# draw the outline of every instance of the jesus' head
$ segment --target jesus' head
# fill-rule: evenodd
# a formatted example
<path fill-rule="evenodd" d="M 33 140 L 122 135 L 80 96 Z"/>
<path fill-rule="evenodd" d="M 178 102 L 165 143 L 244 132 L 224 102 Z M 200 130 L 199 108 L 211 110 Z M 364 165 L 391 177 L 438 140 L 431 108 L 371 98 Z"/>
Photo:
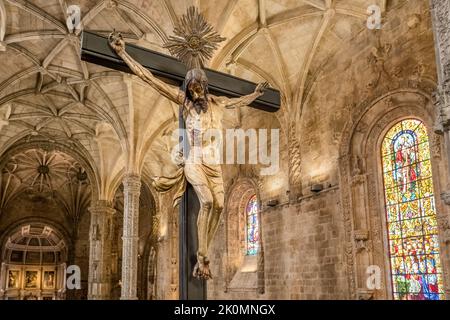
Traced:
<path fill-rule="evenodd" d="M 208 107 L 208 80 L 205 73 L 202 69 L 192 69 L 187 72 L 185 80 L 185 89 L 186 99 L 192 102 L 195 109 L 198 113 L 202 112 L 206 112 Z M 189 101 L 185 101 L 185 104 Z"/>

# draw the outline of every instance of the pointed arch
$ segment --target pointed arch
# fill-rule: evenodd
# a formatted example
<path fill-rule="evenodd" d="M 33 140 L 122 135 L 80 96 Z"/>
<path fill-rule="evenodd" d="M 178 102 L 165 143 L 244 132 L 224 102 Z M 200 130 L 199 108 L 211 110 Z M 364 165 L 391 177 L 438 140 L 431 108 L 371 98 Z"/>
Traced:
<path fill-rule="evenodd" d="M 422 121 L 414 118 L 408 118 L 400 121 L 393 125 L 385 135 L 381 146 L 382 170 L 384 190 L 387 236 L 389 252 L 390 272 L 392 291 L 394 300 L 442 300 L 444 296 L 443 275 L 440 253 L 437 219 L 433 181 L 429 138 L 426 127 Z"/>

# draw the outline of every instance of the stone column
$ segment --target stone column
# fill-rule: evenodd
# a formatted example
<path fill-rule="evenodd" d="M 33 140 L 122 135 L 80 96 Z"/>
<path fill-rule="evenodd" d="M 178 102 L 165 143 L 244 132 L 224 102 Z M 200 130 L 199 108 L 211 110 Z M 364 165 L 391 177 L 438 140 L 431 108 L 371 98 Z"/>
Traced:
<path fill-rule="evenodd" d="M 137 283 L 138 261 L 138 228 L 139 206 L 139 201 L 141 186 L 140 176 L 134 175 L 128 175 L 123 179 L 124 193 L 124 214 L 123 233 L 122 276 L 121 300 L 137 300 Z"/>
<path fill-rule="evenodd" d="M 113 231 L 112 233 L 113 220 L 113 216 L 115 212 L 110 203 L 106 201 L 99 201 L 89 208 L 91 214 L 90 237 L 89 275 L 88 288 L 88 299 L 95 300 L 105 300 L 110 298 L 111 288 L 111 250 Z"/>
<path fill-rule="evenodd" d="M 3 300 L 4 293 L 5 293 L 7 277 L 6 272 L 6 265 L 5 263 L 1 263 L 0 276 L 0 300 Z"/>
<path fill-rule="evenodd" d="M 435 128 L 436 132 L 444 135 L 444 139 L 447 159 L 447 169 L 450 170 L 450 0 L 430 0 L 433 29 L 436 53 L 436 62 L 438 77 L 438 87 L 434 94 L 434 99 L 436 115 L 436 121 Z M 443 241 L 446 245 L 442 250 L 443 263 L 446 283 L 445 289 L 448 300 L 450 296 L 450 217 L 448 214 L 440 218 L 442 227 L 440 236 L 443 237 Z M 443 200 L 446 205 L 450 205 L 450 190 L 446 190 L 441 195 Z"/>
<path fill-rule="evenodd" d="M 436 131 L 441 133 L 450 130 L 450 27 L 450 2 L 447 0 L 431 0 L 431 9 L 436 56 L 436 63 L 438 75 L 438 87 L 435 93 L 435 103 L 437 115 Z M 445 142 L 448 142 L 447 137 Z"/>

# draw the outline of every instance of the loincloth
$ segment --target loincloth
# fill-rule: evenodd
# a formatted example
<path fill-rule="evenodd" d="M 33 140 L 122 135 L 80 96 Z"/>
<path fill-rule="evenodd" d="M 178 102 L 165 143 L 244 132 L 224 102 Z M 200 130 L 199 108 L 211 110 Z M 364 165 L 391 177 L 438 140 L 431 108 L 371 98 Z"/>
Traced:
<path fill-rule="evenodd" d="M 167 192 L 175 188 L 176 192 L 175 191 L 173 206 L 177 206 L 180 202 L 183 195 L 186 190 L 186 185 L 188 181 L 192 186 L 203 185 L 208 187 L 213 195 L 219 194 L 224 192 L 223 185 L 222 171 L 220 165 L 211 165 L 203 163 L 186 163 L 185 166 L 178 169 L 175 174 L 170 176 L 154 177 L 153 181 L 153 185 L 158 192 Z"/>

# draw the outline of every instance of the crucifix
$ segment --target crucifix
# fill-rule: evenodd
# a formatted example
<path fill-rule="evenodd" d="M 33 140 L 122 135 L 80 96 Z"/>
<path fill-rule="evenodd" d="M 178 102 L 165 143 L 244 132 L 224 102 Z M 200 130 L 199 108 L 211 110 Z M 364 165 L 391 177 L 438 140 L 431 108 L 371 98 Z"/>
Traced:
<path fill-rule="evenodd" d="M 82 59 L 90 62 L 135 74 L 169 100 L 180 105 L 180 128 L 184 129 L 183 146 L 179 156 L 175 159 L 178 169 L 171 177 L 154 177 L 153 185 L 160 192 L 176 189 L 174 204 L 180 207 L 179 233 L 180 237 L 180 299 L 206 299 L 206 281 L 212 277 L 209 266 L 208 249 L 218 227 L 224 203 L 224 195 L 222 173 L 220 163 L 210 163 L 205 160 L 205 150 L 210 151 L 214 141 L 205 139 L 208 130 L 222 128 L 221 123 L 223 110 L 244 106 L 250 106 L 270 112 L 278 111 L 280 104 L 280 92 L 268 88 L 267 82 L 257 85 L 238 78 L 214 71 L 204 69 L 204 65 L 220 42 L 226 40 L 217 34 L 195 7 L 191 7 L 181 19 L 165 46 L 179 60 L 134 46 L 126 46 L 120 33 L 113 32 L 107 39 L 92 33 L 84 32 L 82 42 Z"/>

